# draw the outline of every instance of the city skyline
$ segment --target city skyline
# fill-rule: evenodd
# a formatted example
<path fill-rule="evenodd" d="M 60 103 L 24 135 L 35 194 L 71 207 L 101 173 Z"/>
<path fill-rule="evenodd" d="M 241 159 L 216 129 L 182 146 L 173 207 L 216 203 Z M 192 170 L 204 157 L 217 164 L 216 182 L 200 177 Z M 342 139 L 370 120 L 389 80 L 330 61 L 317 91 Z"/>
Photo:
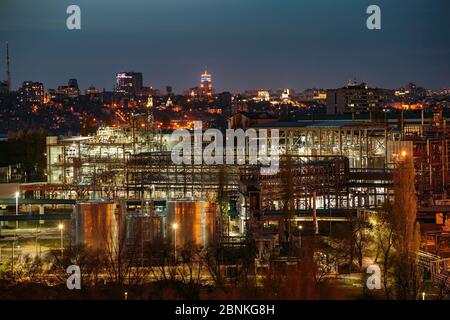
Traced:
<path fill-rule="evenodd" d="M 151 317 L 163 318 L 245 316 L 282 319 L 296 318 L 308 301 L 360 301 L 446 300 L 450 298 L 450 35 L 450 0 L 345 0 L 0 0 L 0 301 L 71 300 L 75 301 L 122 300 L 150 302 Z M 356 310 L 345 308 L 344 313 L 365 316 Z"/>
<path fill-rule="evenodd" d="M 256 91 L 260 90 L 273 92 L 275 91 L 289 89 L 298 92 L 313 89 L 327 90 L 335 88 L 342 88 L 352 83 L 363 83 L 374 88 L 380 88 L 393 90 L 397 89 L 404 88 L 409 84 L 413 84 L 428 90 L 440 90 L 449 88 L 449 86 L 444 85 L 431 88 L 422 86 L 421 83 L 413 80 L 408 80 L 404 83 L 396 87 L 378 86 L 373 86 L 364 79 L 352 78 L 348 79 L 342 79 L 341 83 L 333 87 L 327 87 L 319 85 L 314 87 L 294 88 L 292 86 L 278 87 L 256 87 L 242 88 L 235 90 L 215 90 L 217 83 L 214 81 L 213 91 L 217 93 L 220 92 L 225 92 L 229 91 L 235 93 L 243 93 L 249 91 Z M 136 70 L 126 71 L 115 72 L 111 82 L 113 84 L 109 87 L 98 87 L 92 84 L 84 86 L 79 86 L 80 91 L 84 92 L 84 91 L 92 88 L 93 87 L 101 92 L 103 90 L 111 92 L 115 91 L 116 87 L 116 75 L 122 73 L 141 73 L 143 77 L 143 87 L 145 87 L 157 90 L 164 91 L 169 87 L 173 89 L 170 83 L 157 87 L 154 86 L 145 82 L 145 74 Z M 37 79 L 27 79 L 21 80 L 16 88 L 12 85 L 11 91 L 19 91 L 22 86 L 25 82 L 32 82 L 43 83 L 45 91 L 67 85 L 67 81 L 76 80 L 82 83 L 89 83 L 84 80 L 72 77 L 65 79 L 58 83 L 54 86 L 50 86 L 44 82 Z M 178 91 L 172 91 L 172 93 L 179 94 L 181 95 L 189 91 L 190 89 L 197 88 L 202 81 L 203 72 L 198 75 L 197 82 L 193 81 L 190 86 L 183 88 L 178 88 Z M 215 75 L 210 72 L 209 76 L 215 77 Z"/>
<path fill-rule="evenodd" d="M 146 2 L 134 0 L 128 5 L 114 1 L 90 3 L 84 0 L 76 1 L 82 12 L 82 30 L 70 31 L 65 26 L 67 0 L 55 5 L 46 0 L 36 4 L 21 0 L 0 3 L 0 42 L 10 42 L 12 86 L 16 90 L 24 80 L 41 81 L 49 88 L 54 88 L 72 78 L 77 78 L 82 88 L 93 86 L 111 91 L 115 73 L 126 70 L 144 73 L 144 85 L 162 88 L 170 84 L 177 93 L 198 84 L 198 76 L 206 64 L 214 77 L 216 91 L 235 91 L 264 88 L 292 88 L 298 90 L 315 87 L 324 88 L 342 87 L 349 78 L 364 81 L 375 87 L 397 88 L 410 81 L 427 88 L 436 89 L 450 86 L 449 70 L 450 43 L 441 40 L 450 36 L 449 22 L 445 17 L 449 4 L 438 0 L 433 7 L 421 1 L 377 2 L 382 11 L 382 29 L 373 31 L 366 28 L 368 1 L 351 1 L 338 5 L 329 0 L 310 3 L 284 1 L 275 7 L 271 1 L 226 1 L 207 2 L 198 0 L 187 3 L 177 0 L 170 3 L 159 1 Z M 136 18 L 125 22 L 118 17 L 124 12 Z M 3 62 L 0 66 L 1 79 L 5 78 L 5 66 Z M 4 62 L 5 53 L 2 45 L 0 55 Z M 8 17 L 1 14 L 8 11 Z"/>

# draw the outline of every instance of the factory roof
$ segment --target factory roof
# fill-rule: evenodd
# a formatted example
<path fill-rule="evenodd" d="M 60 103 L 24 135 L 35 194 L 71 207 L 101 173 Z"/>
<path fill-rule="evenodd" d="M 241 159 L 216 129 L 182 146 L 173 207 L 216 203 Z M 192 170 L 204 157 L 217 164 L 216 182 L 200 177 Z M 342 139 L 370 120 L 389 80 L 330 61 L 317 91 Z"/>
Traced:
<path fill-rule="evenodd" d="M 353 114 L 340 114 L 336 115 L 316 114 L 301 115 L 289 121 L 280 120 L 264 123 L 255 124 L 253 128 L 272 128 L 289 127 L 293 128 L 310 127 L 342 127 L 366 125 L 377 126 L 382 125 L 385 121 L 389 124 L 398 121 L 403 117 L 406 123 L 412 124 L 421 122 L 421 111 L 405 111 L 402 116 L 401 112 L 389 112 L 385 113 L 385 120 L 380 118 L 381 122 L 371 121 L 371 117 L 370 113 Z M 433 112 L 424 112 L 424 118 L 425 122 L 429 122 L 433 117 Z M 450 111 L 444 110 L 443 115 L 446 119 L 450 117 Z"/>
<path fill-rule="evenodd" d="M 341 120 L 339 121 L 329 121 L 307 122 L 303 122 L 293 121 L 289 122 L 283 121 L 276 121 L 268 123 L 264 123 L 258 124 L 253 127 L 257 128 L 268 128 L 291 127 L 341 127 L 356 126 L 367 125 L 376 126 L 376 123 L 372 123 L 365 121 L 351 121 Z"/>

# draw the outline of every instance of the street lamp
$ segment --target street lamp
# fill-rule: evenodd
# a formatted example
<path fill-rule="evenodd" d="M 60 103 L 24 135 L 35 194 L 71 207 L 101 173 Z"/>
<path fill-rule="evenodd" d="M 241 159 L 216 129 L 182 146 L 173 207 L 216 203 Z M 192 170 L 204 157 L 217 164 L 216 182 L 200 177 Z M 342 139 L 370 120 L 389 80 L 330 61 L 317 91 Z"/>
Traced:
<path fill-rule="evenodd" d="M 298 226 L 299 234 L 299 246 L 301 249 L 301 231 L 303 228 L 303 226 L 301 225 Z"/>
<path fill-rule="evenodd" d="M 172 226 L 173 231 L 174 229 L 174 255 L 176 259 L 177 251 L 177 247 L 176 238 L 178 225 L 179 224 L 175 223 Z"/>
<path fill-rule="evenodd" d="M 21 193 L 17 191 L 15 192 L 16 212 L 16 216 L 18 216 L 19 212 L 18 207 L 18 203 L 20 194 Z M 18 229 L 18 220 L 16 220 L 16 229 Z"/>
<path fill-rule="evenodd" d="M 60 231 L 60 245 L 61 255 L 61 259 L 63 259 L 63 234 L 64 226 L 61 222 L 58 226 L 58 228 Z"/>
<path fill-rule="evenodd" d="M 15 248 L 15 238 L 12 243 L 12 259 L 11 264 L 12 274 L 14 277 L 14 264 Z"/>

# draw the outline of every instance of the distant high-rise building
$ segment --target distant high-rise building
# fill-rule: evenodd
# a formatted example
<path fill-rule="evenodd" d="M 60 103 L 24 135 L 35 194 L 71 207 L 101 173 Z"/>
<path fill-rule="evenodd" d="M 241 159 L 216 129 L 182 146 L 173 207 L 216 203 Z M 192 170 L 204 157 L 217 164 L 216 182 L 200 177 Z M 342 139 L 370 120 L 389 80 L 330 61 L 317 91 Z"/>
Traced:
<path fill-rule="evenodd" d="M 232 112 L 232 96 L 230 92 L 223 92 L 218 95 L 218 104 L 222 111 L 222 115 L 227 116 L 231 116 Z"/>
<path fill-rule="evenodd" d="M 213 87 L 212 78 L 211 74 L 208 73 L 207 68 L 205 68 L 205 72 L 201 75 L 200 84 L 199 89 L 198 87 L 199 95 L 202 96 L 211 96 L 213 91 Z"/>
<path fill-rule="evenodd" d="M 19 101 L 23 103 L 43 103 L 44 101 L 44 87 L 43 83 L 38 82 L 27 81 L 23 82 L 21 89 L 20 87 L 18 98 L 19 96 Z"/>
<path fill-rule="evenodd" d="M 414 83 L 411 82 L 399 90 L 398 89 L 395 93 L 396 96 L 404 96 L 408 98 L 413 100 L 418 98 L 422 98 L 426 96 L 427 92 L 426 91 L 423 87 L 419 87 Z"/>
<path fill-rule="evenodd" d="M 86 95 L 95 94 L 99 93 L 99 91 L 92 85 L 84 91 L 86 92 L 85 93 Z"/>
<path fill-rule="evenodd" d="M 102 95 L 92 84 L 89 88 L 85 89 L 85 95 L 90 101 L 97 102 L 101 102 L 102 100 Z"/>
<path fill-rule="evenodd" d="M 79 88 L 78 84 L 77 79 L 69 79 L 68 84 L 69 87 L 79 89 Z"/>
<path fill-rule="evenodd" d="M 68 84 L 67 86 L 59 86 L 57 90 L 57 93 L 62 96 L 67 97 L 74 99 L 78 98 L 80 94 L 80 91 L 78 85 L 77 79 L 69 79 Z"/>
<path fill-rule="evenodd" d="M 122 72 L 116 74 L 116 85 L 115 92 L 121 94 L 126 94 L 130 95 L 135 96 L 142 90 L 143 86 L 143 77 L 142 73 L 136 72 Z"/>
<path fill-rule="evenodd" d="M 326 97 L 327 114 L 357 113 L 371 111 L 377 108 L 381 108 L 390 102 L 392 93 L 389 90 L 377 88 L 369 88 L 366 83 L 360 83 L 360 84 L 350 81 L 346 86 L 338 89 L 327 90 Z"/>

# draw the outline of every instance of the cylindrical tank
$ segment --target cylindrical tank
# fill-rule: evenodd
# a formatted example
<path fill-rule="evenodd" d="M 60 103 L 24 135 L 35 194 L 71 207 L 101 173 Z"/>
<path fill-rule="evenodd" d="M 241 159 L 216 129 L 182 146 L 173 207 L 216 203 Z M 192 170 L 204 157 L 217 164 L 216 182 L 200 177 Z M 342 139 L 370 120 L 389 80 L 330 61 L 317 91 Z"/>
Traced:
<path fill-rule="evenodd" d="M 82 244 L 89 248 L 94 249 L 105 250 L 109 252 L 116 252 L 117 250 L 120 239 L 121 213 L 120 206 L 114 203 L 94 202 L 88 202 L 86 203 L 78 203 L 76 206 L 75 217 L 76 221 L 75 226 L 75 244 Z"/>
<path fill-rule="evenodd" d="M 214 204 L 204 201 L 169 201 L 167 205 L 166 224 L 166 235 L 173 243 L 175 240 L 175 231 L 176 233 L 176 237 L 177 247 L 181 247 L 190 242 L 198 246 L 206 246 L 214 241 L 216 229 L 216 208 Z M 178 228 L 172 228 L 175 224 Z"/>

